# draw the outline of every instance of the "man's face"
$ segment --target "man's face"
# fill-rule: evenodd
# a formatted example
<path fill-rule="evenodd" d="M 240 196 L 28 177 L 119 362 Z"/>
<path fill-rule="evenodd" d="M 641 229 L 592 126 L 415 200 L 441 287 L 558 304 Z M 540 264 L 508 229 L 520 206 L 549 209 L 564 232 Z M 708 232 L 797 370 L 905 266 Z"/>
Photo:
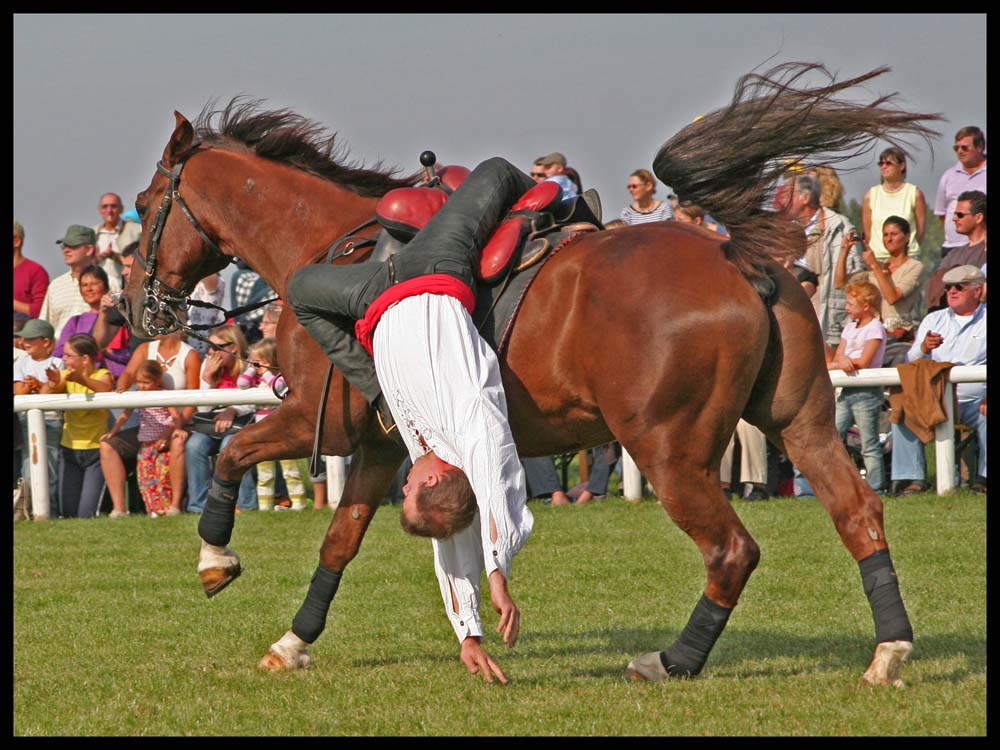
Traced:
<path fill-rule="evenodd" d="M 971 201 L 958 201 L 952 217 L 955 225 L 956 231 L 960 234 L 967 236 L 973 232 L 977 226 L 982 220 L 982 214 L 973 214 L 971 211 Z"/>
<path fill-rule="evenodd" d="M 23 245 L 23 238 L 15 234 L 13 237 L 13 247 L 15 252 L 19 250 Z"/>
<path fill-rule="evenodd" d="M 532 166 L 530 174 L 531 178 L 537 183 L 539 183 L 545 180 L 547 176 L 543 166 L 537 163 Z"/>
<path fill-rule="evenodd" d="M 973 136 L 967 136 L 956 141 L 954 147 L 959 161 L 964 167 L 969 168 L 978 166 L 983 160 L 983 156 L 985 145 L 975 146 Z"/>
<path fill-rule="evenodd" d="M 127 285 L 128 281 L 129 281 L 132 268 L 135 258 L 134 254 L 121 257 L 122 267 L 123 286 Z"/>
<path fill-rule="evenodd" d="M 106 194 L 101 197 L 98 208 L 104 224 L 109 227 L 118 225 L 123 208 L 121 202 L 115 194 Z"/>
<path fill-rule="evenodd" d="M 958 315 L 968 315 L 975 311 L 979 304 L 981 299 L 983 287 L 979 284 L 961 283 L 951 284 L 945 283 L 947 305 Z"/>
<path fill-rule="evenodd" d="M 412 525 L 421 525 L 422 515 L 417 509 L 416 498 L 420 490 L 425 486 L 435 486 L 450 468 L 433 453 L 429 453 L 421 456 L 416 459 L 407 475 L 407 479 L 402 488 L 403 496 L 402 512 L 408 523 Z"/>
<path fill-rule="evenodd" d="M 94 252 L 94 244 L 84 244 L 86 245 L 71 246 L 63 245 L 63 253 L 65 264 L 71 268 L 80 268 L 92 261 Z"/>
<path fill-rule="evenodd" d="M 24 349 L 33 359 L 38 360 L 44 359 L 50 355 L 53 349 L 53 343 L 51 339 L 43 337 L 27 338 L 22 339 Z"/>

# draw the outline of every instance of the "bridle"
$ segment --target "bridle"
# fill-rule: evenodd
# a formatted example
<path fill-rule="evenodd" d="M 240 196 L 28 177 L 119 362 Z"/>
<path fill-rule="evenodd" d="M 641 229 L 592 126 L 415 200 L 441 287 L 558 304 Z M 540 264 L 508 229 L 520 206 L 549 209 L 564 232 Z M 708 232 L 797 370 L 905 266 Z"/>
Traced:
<path fill-rule="evenodd" d="M 206 326 L 190 326 L 178 315 L 178 311 L 185 310 L 190 304 L 207 305 L 187 298 L 191 290 L 181 290 L 171 286 L 156 277 L 158 251 L 163 231 L 172 206 L 176 203 L 213 255 L 224 259 L 224 266 L 233 262 L 233 258 L 226 255 L 202 228 L 179 193 L 181 173 L 186 162 L 185 158 L 169 170 L 161 161 L 156 164 L 157 171 L 168 178 L 169 184 L 163 196 L 150 232 L 147 258 L 143 258 L 140 249 L 135 252 L 136 261 L 145 271 L 143 290 L 144 296 L 142 325 L 150 336 L 161 336 L 180 330 L 193 335 L 195 328 L 202 328 Z M 159 315 L 167 316 L 170 321 L 165 324 L 157 323 Z"/>

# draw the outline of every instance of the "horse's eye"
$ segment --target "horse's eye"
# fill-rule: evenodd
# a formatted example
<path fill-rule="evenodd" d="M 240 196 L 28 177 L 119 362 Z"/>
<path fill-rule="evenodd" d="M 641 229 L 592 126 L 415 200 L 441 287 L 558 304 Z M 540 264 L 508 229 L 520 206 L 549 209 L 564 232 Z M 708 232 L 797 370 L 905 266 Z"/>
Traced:
<path fill-rule="evenodd" d="M 144 218 L 147 212 L 147 208 L 145 206 L 141 206 L 137 205 L 136 210 L 140 218 Z"/>

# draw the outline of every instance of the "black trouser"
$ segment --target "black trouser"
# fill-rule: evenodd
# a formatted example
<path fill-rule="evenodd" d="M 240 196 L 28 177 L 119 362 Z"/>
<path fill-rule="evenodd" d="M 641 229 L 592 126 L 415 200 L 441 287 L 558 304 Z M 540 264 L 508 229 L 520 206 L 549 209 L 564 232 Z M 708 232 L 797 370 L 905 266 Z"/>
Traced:
<path fill-rule="evenodd" d="M 299 270 L 291 277 L 288 288 L 288 302 L 299 321 L 319 344 L 351 384 L 358 388 L 372 404 L 381 392 L 372 358 L 354 336 L 354 323 L 364 316 L 371 302 L 391 285 L 423 275 L 444 273 L 456 277 L 475 289 L 473 270 L 483 246 L 516 200 L 535 184 L 530 177 L 505 160 L 497 157 L 482 162 L 405 248 L 386 261 L 353 265 L 308 266 Z"/>

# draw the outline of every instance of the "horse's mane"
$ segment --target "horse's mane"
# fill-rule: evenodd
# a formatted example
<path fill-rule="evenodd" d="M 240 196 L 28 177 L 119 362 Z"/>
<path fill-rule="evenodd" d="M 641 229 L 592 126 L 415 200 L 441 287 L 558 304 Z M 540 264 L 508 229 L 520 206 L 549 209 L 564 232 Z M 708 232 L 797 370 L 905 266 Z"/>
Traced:
<path fill-rule="evenodd" d="M 418 179 L 417 174 L 399 177 L 399 168 L 385 168 L 380 160 L 369 168 L 357 163 L 348 162 L 346 149 L 336 140 L 336 133 L 328 133 L 324 127 L 288 109 L 266 110 L 262 108 L 262 101 L 236 95 L 223 109 L 217 109 L 214 100 L 207 103 L 193 123 L 196 135 L 202 145 L 237 150 L 246 150 L 262 158 L 281 163 L 331 181 L 364 197 L 378 197 L 395 188 L 412 186 Z"/>

